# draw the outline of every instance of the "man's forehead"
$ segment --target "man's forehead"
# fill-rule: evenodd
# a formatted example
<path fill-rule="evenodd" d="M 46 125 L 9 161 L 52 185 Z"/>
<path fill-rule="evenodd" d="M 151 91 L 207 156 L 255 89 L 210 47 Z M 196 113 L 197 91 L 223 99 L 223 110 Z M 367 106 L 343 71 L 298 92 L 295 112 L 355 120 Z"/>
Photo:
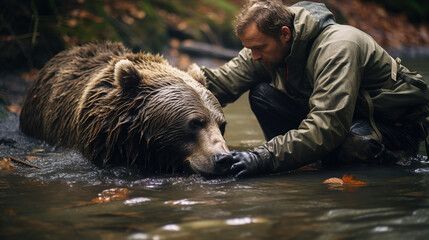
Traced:
<path fill-rule="evenodd" d="M 256 24 L 257 23 L 252 22 L 246 27 L 240 37 L 241 40 L 241 38 L 250 39 L 255 39 L 259 38 L 264 34 L 260 32 Z"/>
<path fill-rule="evenodd" d="M 247 47 L 251 47 L 259 45 L 262 45 L 268 36 L 264 34 L 259 31 L 256 25 L 256 23 L 250 23 L 248 27 L 247 26 L 240 37 L 240 39 L 245 46 Z"/>

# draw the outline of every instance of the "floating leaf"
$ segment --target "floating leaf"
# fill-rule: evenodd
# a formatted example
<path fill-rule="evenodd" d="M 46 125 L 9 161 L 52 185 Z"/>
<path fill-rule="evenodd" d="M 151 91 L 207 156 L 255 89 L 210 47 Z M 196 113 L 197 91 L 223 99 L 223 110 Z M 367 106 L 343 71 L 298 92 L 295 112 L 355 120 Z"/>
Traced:
<path fill-rule="evenodd" d="M 336 190 L 346 192 L 350 192 L 357 191 L 360 187 L 368 185 L 367 183 L 361 181 L 355 180 L 355 178 L 351 175 L 345 174 L 342 178 L 342 179 L 334 177 L 332 178 L 327 179 L 322 183 L 330 185 L 327 187 L 331 190 Z"/>
<path fill-rule="evenodd" d="M 130 192 L 130 190 L 126 188 L 110 188 L 112 189 L 107 189 L 98 194 L 98 197 L 91 200 L 92 203 L 104 203 L 109 202 L 113 200 L 122 199 L 126 199 L 128 195 Z"/>
<path fill-rule="evenodd" d="M 337 178 L 333 177 L 335 178 L 330 178 L 325 180 L 323 183 L 326 184 L 344 184 L 344 181 L 342 179 L 338 178 Z"/>
<path fill-rule="evenodd" d="M 354 184 L 365 185 L 369 185 L 366 183 L 361 181 L 355 180 L 355 178 L 351 175 L 345 174 L 342 179 L 344 182 L 344 184 Z"/>

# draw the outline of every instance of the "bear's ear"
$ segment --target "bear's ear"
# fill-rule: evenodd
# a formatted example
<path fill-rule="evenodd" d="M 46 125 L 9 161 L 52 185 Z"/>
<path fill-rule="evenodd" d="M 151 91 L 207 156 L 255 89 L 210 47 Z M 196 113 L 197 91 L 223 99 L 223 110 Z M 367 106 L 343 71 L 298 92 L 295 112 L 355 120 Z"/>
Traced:
<path fill-rule="evenodd" d="M 139 72 L 135 67 L 133 63 L 127 59 L 124 59 L 119 61 L 115 64 L 114 75 L 115 81 L 117 81 L 122 89 L 126 92 L 130 90 L 134 92 L 142 79 L 142 77 Z"/>
<path fill-rule="evenodd" d="M 198 64 L 192 63 L 194 64 L 190 65 L 187 71 L 188 75 L 189 75 L 197 81 L 201 83 L 202 85 L 206 87 L 206 78 L 204 74 L 201 70 L 197 65 Z"/>

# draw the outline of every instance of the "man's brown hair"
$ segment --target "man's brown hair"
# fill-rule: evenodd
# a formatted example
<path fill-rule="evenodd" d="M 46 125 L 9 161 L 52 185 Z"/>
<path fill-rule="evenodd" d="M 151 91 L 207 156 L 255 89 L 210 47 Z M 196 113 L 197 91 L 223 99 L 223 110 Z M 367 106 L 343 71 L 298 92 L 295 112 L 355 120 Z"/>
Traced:
<path fill-rule="evenodd" d="M 255 22 L 257 26 L 259 31 L 265 34 L 276 38 L 279 34 L 282 26 L 288 26 L 292 31 L 293 25 L 293 15 L 285 6 L 281 1 L 275 0 L 249 0 L 244 6 L 241 10 L 235 21 L 235 33 L 237 36 L 241 36 L 246 28 L 253 22 Z"/>

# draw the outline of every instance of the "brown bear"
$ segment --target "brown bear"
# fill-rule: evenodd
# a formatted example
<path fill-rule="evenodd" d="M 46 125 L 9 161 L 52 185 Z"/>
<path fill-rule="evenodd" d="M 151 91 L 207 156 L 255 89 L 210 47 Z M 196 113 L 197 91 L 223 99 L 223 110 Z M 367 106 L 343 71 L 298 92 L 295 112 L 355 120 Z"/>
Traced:
<path fill-rule="evenodd" d="M 226 170 L 214 164 L 213 158 L 229 152 L 223 137 L 226 123 L 220 104 L 211 92 L 204 87 L 205 79 L 203 74 L 196 65 L 191 66 L 187 73 L 172 66 L 160 56 L 146 53 L 133 53 L 121 44 L 108 42 L 95 44 L 91 43 L 61 52 L 47 62 L 41 70 L 37 79 L 27 92 L 20 118 L 20 128 L 24 133 L 52 144 L 76 149 L 94 163 L 102 167 L 116 165 L 137 166 L 147 173 L 164 173 L 193 172 L 205 175 L 220 175 Z"/>

